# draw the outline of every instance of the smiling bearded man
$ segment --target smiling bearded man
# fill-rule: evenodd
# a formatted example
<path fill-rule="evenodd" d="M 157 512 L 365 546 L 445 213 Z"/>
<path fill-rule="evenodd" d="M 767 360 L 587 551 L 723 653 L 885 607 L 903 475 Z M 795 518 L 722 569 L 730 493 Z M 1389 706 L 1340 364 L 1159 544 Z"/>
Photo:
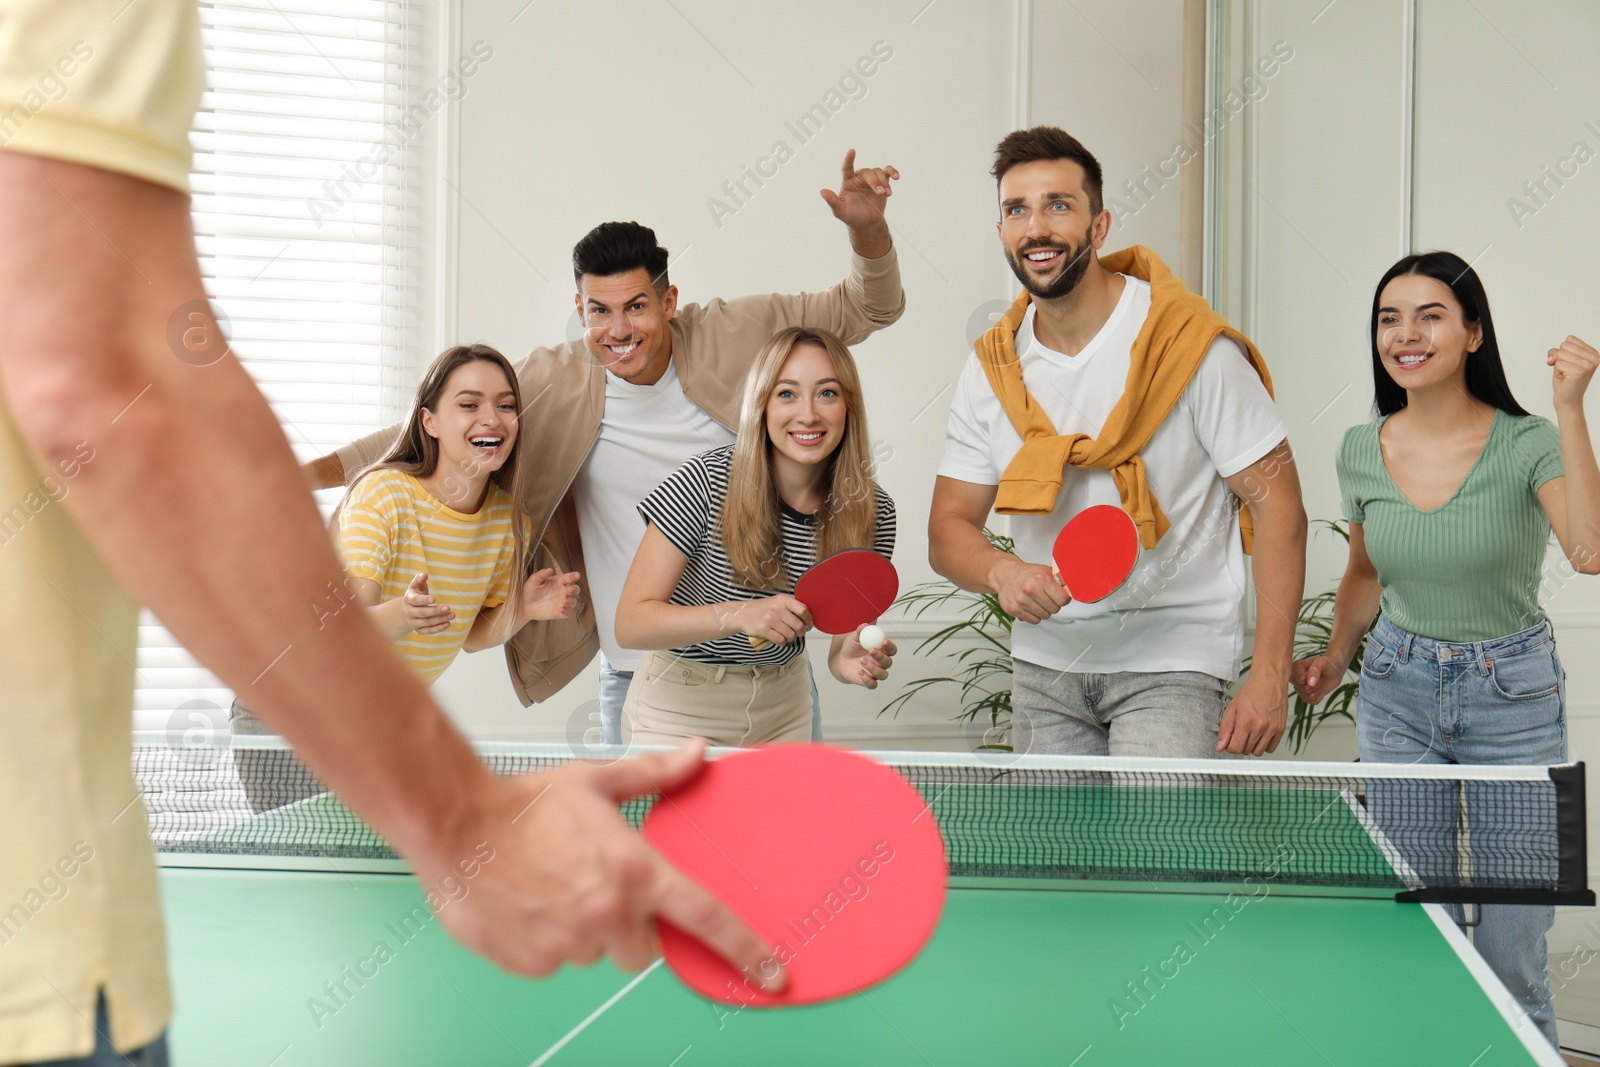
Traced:
<path fill-rule="evenodd" d="M 964 589 L 992 594 L 1012 616 L 1014 751 L 1200 758 L 1221 750 L 1259 755 L 1274 750 L 1284 730 L 1294 610 L 1302 595 L 1306 522 L 1283 423 L 1274 406 L 1261 354 L 1142 246 L 1099 257 L 1113 220 L 1103 206 L 1101 166 L 1082 144 L 1060 129 L 1039 126 L 1002 139 L 995 160 L 1002 250 L 1025 290 L 996 326 L 979 339 L 957 385 L 928 528 L 933 568 Z M 1054 538 L 1072 516 L 1102 503 L 1124 508 L 1139 527 L 1143 552 L 1126 586 L 1096 603 L 1073 602 L 1050 568 Z M 1252 532 L 1258 605 L 1252 675 L 1230 702 L 1226 692 L 1242 653 L 1242 601 Z M 983 533 L 991 509 L 1010 516 L 1016 554 L 995 550 Z"/>

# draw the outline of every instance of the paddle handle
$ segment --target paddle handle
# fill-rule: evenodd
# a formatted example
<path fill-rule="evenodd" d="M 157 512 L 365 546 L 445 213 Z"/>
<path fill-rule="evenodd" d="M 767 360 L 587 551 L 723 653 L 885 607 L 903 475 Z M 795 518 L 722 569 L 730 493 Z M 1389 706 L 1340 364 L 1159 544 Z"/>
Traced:
<path fill-rule="evenodd" d="M 760 651 L 769 646 L 771 642 L 764 638 L 759 637 L 755 635 L 747 635 L 750 646 L 754 651 Z"/>
<path fill-rule="evenodd" d="M 1064 580 L 1062 577 L 1059 567 L 1053 563 L 1052 566 L 1052 573 L 1055 579 L 1062 585 L 1064 589 L 1066 588 Z M 1067 591 L 1069 598 L 1071 598 L 1071 592 L 1069 588 Z"/>

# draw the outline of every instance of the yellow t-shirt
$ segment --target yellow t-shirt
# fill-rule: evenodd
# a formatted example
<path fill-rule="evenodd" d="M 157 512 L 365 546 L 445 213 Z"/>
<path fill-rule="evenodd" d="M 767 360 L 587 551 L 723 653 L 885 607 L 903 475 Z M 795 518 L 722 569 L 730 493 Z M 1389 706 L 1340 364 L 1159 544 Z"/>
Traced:
<path fill-rule="evenodd" d="M 511 497 L 491 481 L 486 500 L 476 513 L 465 515 L 438 502 L 415 476 L 381 468 L 365 475 L 352 487 L 339 515 L 338 548 L 348 576 L 378 582 L 383 602 L 402 596 L 417 573 L 427 572 L 430 594 L 457 613 L 450 629 L 434 634 L 411 633 L 395 646 L 424 682 L 431 685 L 454 660 L 480 611 L 501 605 L 508 599 L 513 548 Z"/>
<path fill-rule="evenodd" d="M 96 993 L 105 990 L 113 1044 L 124 1051 L 142 1047 L 162 1033 L 171 1011 L 156 874 L 145 814 L 131 771 L 131 714 L 137 611 L 61 504 L 79 471 L 95 461 L 91 441 L 55 468 L 37 469 L 18 436 L 0 391 L 0 585 L 28 608 L 0 619 L 0 929 L 0 1064 L 86 1056 L 94 1046 Z M 101 167 L 186 191 L 191 154 L 188 134 L 205 76 L 197 12 L 192 0 L 0 0 L 0 148 Z"/>
<path fill-rule="evenodd" d="M 0 1000 L 0 1065 L 81 1057 L 93 1049 L 96 994 L 105 989 L 114 1043 L 123 1051 L 141 1047 L 161 1035 L 171 1010 L 155 866 L 143 807 L 131 771 L 131 718 L 137 611 L 61 503 L 82 471 L 97 462 L 92 440 L 80 444 L 74 459 L 46 469 L 35 468 L 10 420 L 4 391 L 0 388 L 0 586 L 29 606 L 0 620 Z"/>
<path fill-rule="evenodd" d="M 0 147 L 118 171 L 187 192 L 192 153 L 189 134 L 205 78 L 198 14 L 192 0 L 0 0 Z"/>

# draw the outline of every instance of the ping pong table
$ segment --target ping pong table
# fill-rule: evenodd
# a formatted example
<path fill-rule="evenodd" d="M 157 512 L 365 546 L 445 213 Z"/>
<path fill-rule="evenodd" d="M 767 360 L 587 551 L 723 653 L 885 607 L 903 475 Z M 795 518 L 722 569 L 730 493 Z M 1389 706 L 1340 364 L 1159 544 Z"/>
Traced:
<path fill-rule="evenodd" d="M 772 1010 L 713 1004 L 689 992 L 659 963 L 634 976 L 602 964 L 534 982 L 511 976 L 460 948 L 443 932 L 413 878 L 335 798 L 323 793 L 163 846 L 161 877 L 177 1006 L 170 1042 L 179 1064 L 378 1064 L 723 1064 L 776 1063 L 991 1064 L 1444 1064 L 1465 1067 L 1561 1063 L 1439 904 L 1399 903 L 1405 866 L 1347 789 L 1312 790 L 1305 796 L 1192 783 L 1180 809 L 1153 814 L 1133 861 L 1116 860 L 1132 876 L 1110 881 L 1094 852 L 1051 857 L 1049 841 L 1023 856 L 989 825 L 983 842 L 965 839 L 964 809 L 981 803 L 994 769 L 950 756 L 966 774 L 922 790 L 953 854 L 973 845 L 975 860 L 956 865 L 941 925 L 922 954 L 900 974 L 854 998 L 819 1006 Z M 1092 829 L 1106 795 L 1138 807 L 1140 790 L 1107 777 L 1070 788 L 1024 787 L 1018 810 L 1046 811 L 1050 839 L 1069 850 Z M 1320 886 L 1302 864 L 1308 823 L 1366 887 Z M 1253 874 L 1235 883 L 1207 882 L 1206 858 L 1220 849 L 1243 857 Z M 338 829 L 315 857 L 284 841 L 307 825 Z M 938 754 L 879 754 L 890 764 L 942 762 Z M 1193 881 L 1141 881 L 1141 863 L 1164 871 Z M 1100 877 L 1074 877 L 1071 863 L 1102 871 Z"/>

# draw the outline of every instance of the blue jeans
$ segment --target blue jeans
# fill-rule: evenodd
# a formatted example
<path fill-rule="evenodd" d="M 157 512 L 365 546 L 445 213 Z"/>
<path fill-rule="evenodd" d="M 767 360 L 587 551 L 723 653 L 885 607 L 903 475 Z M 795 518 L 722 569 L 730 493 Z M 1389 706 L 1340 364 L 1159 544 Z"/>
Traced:
<path fill-rule="evenodd" d="M 1408 632 L 1382 616 L 1365 645 L 1358 696 L 1357 735 L 1362 761 L 1381 763 L 1550 765 L 1566 761 L 1565 678 L 1548 621 L 1502 638 L 1479 642 L 1442 642 Z M 1555 919 L 1552 905 L 1483 905 L 1472 943 L 1552 1046 L 1558 1044 L 1544 937 Z M 1453 871 L 1427 869 L 1452 863 L 1458 799 L 1452 783 L 1440 783 L 1439 812 L 1431 827 L 1385 819 L 1381 794 L 1369 797 L 1375 820 L 1396 838 L 1395 844 L 1427 880 L 1430 873 L 1449 877 Z M 1516 841 L 1495 842 L 1496 828 L 1472 825 L 1471 783 L 1467 786 L 1468 832 L 1476 849 L 1518 848 Z M 1414 792 L 1409 807 L 1418 808 Z M 1460 908 L 1451 908 L 1460 923 Z"/>
<path fill-rule="evenodd" d="M 602 652 L 600 659 L 599 694 L 598 702 L 603 745 L 621 745 L 621 722 L 623 706 L 633 675 L 633 671 L 621 671 L 611 666 Z M 813 707 L 812 742 L 822 741 L 820 698 L 813 673 L 810 680 Z"/>
<path fill-rule="evenodd" d="M 1176 758 L 1215 758 L 1221 721 L 1227 702 L 1226 683 L 1211 675 L 1191 671 L 1092 673 L 1059 671 L 1018 659 L 1013 664 L 1012 747 L 1017 754 L 1107 755 Z"/>
<path fill-rule="evenodd" d="M 96 1047 L 88 1057 L 42 1062 L 22 1067 L 168 1067 L 169 1062 L 165 1035 L 143 1048 L 123 1054 L 116 1053 L 109 1036 L 110 1027 L 104 993 L 100 994 L 96 1012 Z"/>

